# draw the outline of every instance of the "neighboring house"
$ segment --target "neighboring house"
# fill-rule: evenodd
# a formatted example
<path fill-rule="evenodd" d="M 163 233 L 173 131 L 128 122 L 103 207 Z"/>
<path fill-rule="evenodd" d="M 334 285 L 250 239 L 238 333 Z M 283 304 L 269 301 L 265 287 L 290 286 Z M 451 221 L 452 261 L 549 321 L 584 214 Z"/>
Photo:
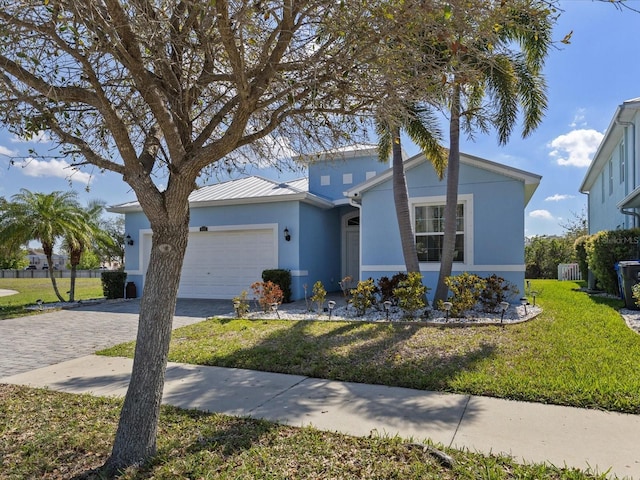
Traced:
<path fill-rule="evenodd" d="M 47 269 L 48 265 L 46 257 L 42 250 L 32 249 L 28 249 L 27 256 L 29 261 L 29 265 L 33 265 L 37 270 Z M 53 264 L 53 268 L 59 270 L 64 270 L 68 259 L 66 255 L 53 254 L 52 257 Z"/>
<path fill-rule="evenodd" d="M 320 279 L 328 291 L 339 290 L 338 281 L 349 275 L 356 280 L 391 275 L 405 270 L 392 193 L 392 176 L 389 164 L 378 161 L 376 146 L 361 146 L 338 153 L 314 156 L 308 167 L 308 179 L 280 182 L 253 176 L 200 188 L 191 195 L 190 235 L 178 296 L 185 298 L 232 298 L 260 279 L 263 269 L 281 268 L 291 270 L 293 299 L 304 298 L 306 285 L 309 297 L 314 283 Z M 458 219 L 458 248 L 452 273 L 473 272 L 485 276 L 495 273 L 515 284 L 522 293 L 524 286 L 524 209 L 539 184 L 540 176 L 468 155 L 461 155 Z M 416 238 L 425 284 L 434 290 L 438 275 L 446 183 L 438 179 L 431 165 L 422 154 L 405 161 L 406 174 Z M 127 281 L 133 281 L 141 293 L 150 255 L 151 233 L 148 222 L 137 202 L 109 207 L 110 212 L 125 213 L 125 228 L 132 244 L 125 247 Z"/>
<path fill-rule="evenodd" d="M 640 98 L 625 101 L 619 105 L 588 169 L 579 191 L 588 195 L 588 219 L 589 233 L 593 234 L 603 230 L 627 229 L 640 226 L 640 158 L 638 137 L 640 124 Z"/>

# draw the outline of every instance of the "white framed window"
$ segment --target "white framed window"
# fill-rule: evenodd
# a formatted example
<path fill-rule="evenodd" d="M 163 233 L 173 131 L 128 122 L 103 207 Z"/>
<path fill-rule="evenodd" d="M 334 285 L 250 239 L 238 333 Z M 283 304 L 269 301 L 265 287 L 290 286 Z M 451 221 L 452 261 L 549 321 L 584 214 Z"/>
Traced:
<path fill-rule="evenodd" d="M 344 174 L 343 175 L 343 184 L 348 185 L 353 183 L 353 175 L 350 173 L 346 173 Z"/>
<path fill-rule="evenodd" d="M 320 178 L 320 182 L 321 186 L 329 186 L 330 184 L 330 176 L 328 175 L 322 175 Z"/>
<path fill-rule="evenodd" d="M 605 197 L 605 174 L 604 169 L 601 176 L 601 202 L 604 203 Z"/>
<path fill-rule="evenodd" d="M 614 180 L 613 177 L 613 160 L 611 159 L 610 158 L 608 166 L 609 180 L 609 195 L 612 195 L 613 191 Z"/>
<path fill-rule="evenodd" d="M 419 262 L 441 262 L 444 233 L 444 217 L 445 201 L 444 197 L 428 199 L 415 199 L 412 210 L 414 221 L 414 232 Z M 456 210 L 456 244 L 454 254 L 454 262 L 470 263 L 470 247 L 471 243 L 470 234 L 472 230 L 472 195 L 461 195 Z"/>
<path fill-rule="evenodd" d="M 374 171 L 367 171 L 365 175 L 365 179 L 368 180 L 376 176 L 376 172 Z"/>
<path fill-rule="evenodd" d="M 625 144 L 623 139 L 619 145 L 619 164 L 620 170 L 619 168 L 620 183 L 623 183 L 625 179 L 626 161 L 626 159 Z"/>

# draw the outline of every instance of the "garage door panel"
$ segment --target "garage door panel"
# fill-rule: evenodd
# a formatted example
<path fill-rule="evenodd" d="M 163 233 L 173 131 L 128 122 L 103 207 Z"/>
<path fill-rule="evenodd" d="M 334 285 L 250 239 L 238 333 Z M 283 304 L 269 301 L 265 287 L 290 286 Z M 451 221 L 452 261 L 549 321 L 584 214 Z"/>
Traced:
<path fill-rule="evenodd" d="M 178 296 L 184 298 L 214 298 L 229 299 L 240 294 L 243 289 L 249 291 L 252 283 L 260 280 L 263 269 L 277 268 L 275 237 L 273 229 L 261 229 L 259 230 L 249 230 L 214 232 L 195 232 L 191 233 L 183 266 L 181 281 Z"/>

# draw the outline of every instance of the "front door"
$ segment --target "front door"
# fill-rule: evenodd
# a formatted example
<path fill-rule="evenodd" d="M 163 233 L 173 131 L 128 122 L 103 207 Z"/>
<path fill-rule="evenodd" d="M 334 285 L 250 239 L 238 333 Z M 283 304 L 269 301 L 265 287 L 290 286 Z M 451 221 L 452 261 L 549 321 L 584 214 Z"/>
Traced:
<path fill-rule="evenodd" d="M 343 234 L 344 247 L 343 278 L 349 275 L 352 279 L 352 286 L 358 283 L 360 275 L 360 218 L 358 212 L 345 218 L 344 225 L 344 236 Z"/>

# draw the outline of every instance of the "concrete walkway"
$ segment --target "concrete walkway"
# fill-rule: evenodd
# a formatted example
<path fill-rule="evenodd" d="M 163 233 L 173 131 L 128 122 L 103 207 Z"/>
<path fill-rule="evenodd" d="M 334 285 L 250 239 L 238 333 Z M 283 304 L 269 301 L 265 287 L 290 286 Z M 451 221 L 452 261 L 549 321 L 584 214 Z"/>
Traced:
<path fill-rule="evenodd" d="M 399 388 L 331 381 L 300 376 L 169 363 L 163 401 L 175 406 L 234 415 L 267 419 L 296 426 L 311 425 L 319 429 L 361 436 L 372 434 L 395 435 L 420 441 L 428 439 L 441 444 L 486 453 L 509 453 L 518 461 L 547 462 L 555 465 L 607 471 L 620 477 L 640 478 L 640 416 L 463 395 L 447 394 Z M 90 393 L 101 396 L 124 396 L 128 383 L 133 360 L 91 355 L 29 372 L 0 379 L 0 383 L 27 385 L 74 393 Z"/>
<path fill-rule="evenodd" d="M 262 418 L 298 426 L 312 425 L 320 429 L 355 435 L 386 434 L 421 440 L 430 439 L 439 444 L 486 453 L 508 453 L 518 461 L 543 462 L 604 472 L 611 468 L 610 474 L 640 480 L 640 416 L 463 395 L 456 395 L 389 387 L 323 380 L 300 376 L 170 363 L 168 367 L 163 402 L 176 406 L 226 414 Z M 0 321 L 0 383 L 27 385 L 61 391 L 109 396 L 122 396 L 126 392 L 132 364 L 130 359 L 95 356 L 91 354 L 97 349 L 135 338 L 139 301 L 131 300 L 41 314 L 37 316 Z M 230 301 L 178 301 L 174 327 L 197 322 L 209 316 L 228 313 L 232 310 Z"/>

